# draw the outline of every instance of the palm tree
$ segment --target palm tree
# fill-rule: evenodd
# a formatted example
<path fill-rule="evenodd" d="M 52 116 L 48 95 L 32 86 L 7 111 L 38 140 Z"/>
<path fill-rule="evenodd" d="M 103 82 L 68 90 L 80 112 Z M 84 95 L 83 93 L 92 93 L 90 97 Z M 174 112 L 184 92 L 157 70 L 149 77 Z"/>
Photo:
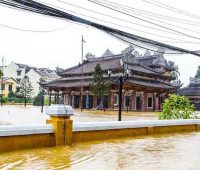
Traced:
<path fill-rule="evenodd" d="M 177 64 L 176 66 L 175 63 L 172 61 L 168 61 L 168 66 L 174 69 L 172 72 L 172 74 L 176 79 L 177 81 L 178 79 L 178 78 L 180 75 L 179 69 Z"/>

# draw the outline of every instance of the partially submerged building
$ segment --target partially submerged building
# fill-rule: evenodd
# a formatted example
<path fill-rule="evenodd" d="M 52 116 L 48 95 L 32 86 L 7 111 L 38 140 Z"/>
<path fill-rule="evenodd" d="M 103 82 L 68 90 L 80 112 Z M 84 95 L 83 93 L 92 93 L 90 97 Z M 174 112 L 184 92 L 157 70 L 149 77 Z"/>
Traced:
<path fill-rule="evenodd" d="M 196 109 L 196 110 L 200 110 L 200 79 L 192 78 L 190 78 L 190 82 L 188 86 L 180 89 L 177 93 L 180 95 L 182 95 L 186 97 L 195 105 Z"/>
<path fill-rule="evenodd" d="M 104 77 L 109 81 L 108 69 L 112 72 L 112 80 L 115 79 L 117 80 L 119 76 L 124 72 L 124 68 L 128 68 L 130 72 L 130 76 L 123 86 L 123 94 L 122 105 L 123 109 L 127 109 L 138 111 L 153 111 L 161 109 L 161 105 L 165 98 L 171 93 L 175 92 L 178 87 L 171 84 L 176 79 L 172 74 L 174 68 L 169 66 L 163 55 L 159 53 L 152 55 L 145 53 L 144 56 L 139 55 L 139 53 L 130 47 L 126 49 L 119 55 L 114 55 L 109 52 L 104 53 L 103 57 L 94 57 L 94 55 L 88 56 L 84 63 L 67 69 L 63 71 L 59 72 L 60 78 L 56 80 L 41 84 L 49 92 L 50 100 L 51 102 L 52 94 L 54 95 L 54 103 L 63 103 L 71 105 L 75 108 L 81 108 L 81 87 L 83 87 L 83 94 L 82 107 L 88 109 L 97 107 L 99 101 L 97 99 L 90 90 L 89 85 L 92 81 L 95 68 L 96 64 L 100 64 L 102 69 L 104 73 Z M 119 84 L 113 81 L 110 81 L 109 89 L 109 93 L 104 99 L 104 106 L 108 109 L 118 109 L 119 101 Z M 83 70 L 83 78 L 82 75 L 82 68 Z"/>

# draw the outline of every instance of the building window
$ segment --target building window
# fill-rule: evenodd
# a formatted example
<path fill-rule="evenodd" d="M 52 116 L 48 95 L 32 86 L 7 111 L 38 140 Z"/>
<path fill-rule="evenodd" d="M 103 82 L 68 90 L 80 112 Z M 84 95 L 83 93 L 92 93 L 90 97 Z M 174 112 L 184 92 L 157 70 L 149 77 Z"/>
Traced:
<path fill-rule="evenodd" d="M 5 84 L 1 84 L 1 90 L 5 90 Z"/>
<path fill-rule="evenodd" d="M 114 94 L 114 99 L 113 103 L 116 107 L 117 106 L 119 101 L 118 102 L 119 99 L 118 94 Z"/>
<path fill-rule="evenodd" d="M 153 106 L 153 98 L 152 97 L 148 97 L 147 100 L 147 106 L 148 108 L 152 108 Z"/>
<path fill-rule="evenodd" d="M 20 87 L 16 87 L 16 92 L 17 94 L 20 90 Z"/>
<path fill-rule="evenodd" d="M 21 70 L 17 70 L 17 76 L 21 76 Z"/>
<path fill-rule="evenodd" d="M 9 84 L 8 89 L 10 93 L 12 91 L 12 87 L 14 86 L 10 85 Z"/>

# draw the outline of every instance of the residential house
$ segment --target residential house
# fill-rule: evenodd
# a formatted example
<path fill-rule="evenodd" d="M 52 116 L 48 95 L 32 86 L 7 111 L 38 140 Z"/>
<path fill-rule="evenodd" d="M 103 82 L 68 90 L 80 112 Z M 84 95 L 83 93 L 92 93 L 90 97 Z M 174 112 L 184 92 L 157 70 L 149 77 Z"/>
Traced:
<path fill-rule="evenodd" d="M 40 89 L 40 85 L 38 84 L 42 81 L 43 82 L 48 82 L 59 78 L 59 77 L 56 72 L 56 71 L 45 68 L 32 68 L 26 75 L 28 76 L 33 88 L 33 96 L 35 96 L 39 93 Z"/>
<path fill-rule="evenodd" d="M 41 80 L 46 82 L 59 78 L 59 77 L 56 73 L 56 71 L 45 68 L 38 68 L 23 64 L 15 63 L 16 62 L 11 62 L 8 66 L 4 67 L 3 71 L 4 75 L 4 77 L 11 77 L 16 80 L 16 81 L 20 83 L 21 81 L 25 76 L 25 75 L 28 76 L 30 81 L 33 88 L 33 96 L 31 97 L 36 97 L 39 92 L 40 88 L 39 83 Z"/>
<path fill-rule="evenodd" d="M 0 96 L 8 97 L 8 95 L 10 92 L 14 92 L 14 93 L 16 92 L 18 87 L 19 87 L 19 82 L 18 82 L 14 79 L 11 77 L 3 77 L 3 82 L 2 84 L 2 79 L 0 79 L 0 83 L 1 91 Z"/>

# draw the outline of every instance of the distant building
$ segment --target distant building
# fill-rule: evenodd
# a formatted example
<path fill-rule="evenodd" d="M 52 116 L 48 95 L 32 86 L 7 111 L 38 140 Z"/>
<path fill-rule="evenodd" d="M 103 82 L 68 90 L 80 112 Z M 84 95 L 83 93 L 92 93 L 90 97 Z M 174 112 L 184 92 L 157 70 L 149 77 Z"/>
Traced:
<path fill-rule="evenodd" d="M 10 77 L 11 78 L 7 77 L 3 77 L 3 82 L 2 84 L 2 79 L 0 79 L 0 85 L 1 89 L 0 92 L 0 96 L 4 95 L 2 96 L 4 97 L 8 97 L 8 95 L 10 92 L 14 92 L 14 94 L 17 90 L 18 87 L 19 89 L 19 82 L 18 82 L 14 79 Z"/>
<path fill-rule="evenodd" d="M 56 103 L 63 103 L 72 105 L 75 108 L 79 108 L 82 106 L 88 109 L 97 107 L 99 101 L 97 99 L 89 89 L 89 85 L 93 77 L 94 70 L 96 65 L 100 64 L 102 69 L 104 72 L 104 77 L 109 80 L 108 70 L 111 70 L 112 74 L 112 79 L 116 78 L 117 80 L 118 75 L 122 74 L 125 68 L 129 68 L 131 74 L 129 78 L 126 82 L 123 87 L 123 96 L 122 105 L 124 109 L 129 108 L 130 110 L 141 111 L 151 111 L 160 110 L 162 103 L 169 93 L 173 93 L 177 90 L 177 86 L 172 85 L 172 81 L 176 80 L 172 73 L 175 68 L 170 67 L 165 59 L 162 54 L 147 55 L 147 52 L 145 56 L 137 55 L 135 54 L 140 54 L 132 48 L 128 47 L 127 49 L 123 50 L 121 54 L 114 55 L 110 52 L 106 51 L 106 55 L 97 58 L 95 57 L 87 57 L 87 60 L 83 64 L 72 67 L 60 72 L 59 75 L 62 77 L 53 81 L 41 84 L 42 86 L 48 90 L 50 96 L 53 94 L 55 98 L 54 101 Z M 110 82 L 109 89 L 109 93 L 104 99 L 104 106 L 109 109 L 118 109 L 119 103 L 119 85 L 114 82 Z M 81 86 L 83 86 L 83 103 L 81 103 L 80 96 Z M 82 71 L 81 71 L 83 66 L 83 84 L 81 79 Z"/>
<path fill-rule="evenodd" d="M 16 80 L 16 81 L 20 83 L 22 79 L 23 79 L 25 75 L 28 76 L 30 81 L 33 88 L 33 97 L 37 95 L 39 93 L 40 89 L 40 87 L 38 83 L 42 80 L 43 81 L 51 81 L 56 79 L 60 77 L 56 74 L 56 71 L 45 68 L 38 68 L 23 64 L 15 63 L 16 62 L 11 62 L 8 66 L 4 67 L 3 71 L 4 73 L 4 77 L 11 77 Z"/>
<path fill-rule="evenodd" d="M 39 93 L 40 89 L 40 85 L 38 84 L 42 81 L 43 82 L 48 82 L 59 78 L 59 77 L 56 72 L 56 71 L 45 68 L 32 68 L 26 75 L 28 76 L 34 90 L 33 91 L 34 94 L 32 95 L 36 96 Z"/>
<path fill-rule="evenodd" d="M 195 105 L 196 109 L 196 110 L 200 110 L 200 79 L 192 78 L 190 78 L 190 82 L 188 86 L 180 89 L 177 93 L 186 97 Z"/>
<path fill-rule="evenodd" d="M 4 67 L 3 72 L 5 77 L 11 77 L 16 80 L 20 83 L 22 79 L 30 70 L 32 68 L 34 68 L 29 66 L 28 65 L 16 63 L 15 62 L 11 62 L 8 66 Z"/>

